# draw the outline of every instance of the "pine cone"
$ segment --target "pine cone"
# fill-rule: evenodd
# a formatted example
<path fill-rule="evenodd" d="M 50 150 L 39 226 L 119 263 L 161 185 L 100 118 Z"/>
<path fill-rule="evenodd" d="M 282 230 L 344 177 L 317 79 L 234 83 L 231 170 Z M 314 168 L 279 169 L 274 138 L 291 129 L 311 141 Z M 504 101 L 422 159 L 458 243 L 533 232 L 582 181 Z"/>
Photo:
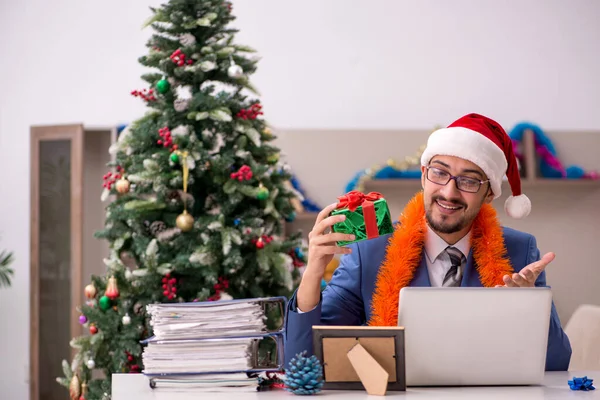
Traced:
<path fill-rule="evenodd" d="M 306 357 L 306 350 L 292 359 L 289 364 L 289 369 L 285 369 L 285 390 L 293 393 L 297 395 L 310 395 L 320 392 L 323 385 L 323 369 L 320 362 L 316 356 Z"/>
<path fill-rule="evenodd" d="M 156 236 L 161 233 L 167 229 L 167 227 L 165 223 L 161 221 L 156 221 L 152 222 L 149 229 L 150 229 L 150 233 L 154 236 Z"/>

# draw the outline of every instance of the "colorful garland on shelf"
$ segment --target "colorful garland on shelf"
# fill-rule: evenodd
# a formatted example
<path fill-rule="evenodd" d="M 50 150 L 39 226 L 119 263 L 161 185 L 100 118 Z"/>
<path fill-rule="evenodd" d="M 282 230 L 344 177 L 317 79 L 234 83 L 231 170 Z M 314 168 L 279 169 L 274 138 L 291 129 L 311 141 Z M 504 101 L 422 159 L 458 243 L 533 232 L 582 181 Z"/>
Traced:
<path fill-rule="evenodd" d="M 512 140 L 514 154 L 522 164 L 524 161 L 524 157 L 518 145 L 522 142 L 524 132 L 528 130 L 532 131 L 534 135 L 534 142 L 535 150 L 540 159 L 540 172 L 544 178 L 590 179 L 600 179 L 600 174 L 594 171 L 586 172 L 582 167 L 575 165 L 565 168 L 558 158 L 553 144 L 540 127 L 531 123 L 524 122 L 516 125 L 508 135 Z"/>
<path fill-rule="evenodd" d="M 307 197 L 304 190 L 301 186 L 296 176 L 292 174 L 290 181 L 294 189 L 301 194 L 302 198 L 301 203 L 304 212 L 318 212 L 322 210 L 322 207 L 320 207 L 315 203 L 309 199 Z"/>
<path fill-rule="evenodd" d="M 364 192 L 365 182 L 376 179 L 421 179 L 420 160 L 421 156 L 424 151 L 426 146 L 422 145 L 414 156 L 408 156 L 402 161 L 398 162 L 389 158 L 385 165 L 375 165 L 357 173 L 353 178 L 346 186 L 345 193 L 349 192 L 353 190 Z M 411 167 L 418 167 L 412 170 Z"/>
<path fill-rule="evenodd" d="M 524 157 L 519 147 L 523 137 L 523 133 L 527 130 L 531 130 L 534 134 L 535 149 L 540 158 L 540 170 L 543 177 L 548 178 L 589 179 L 600 179 L 600 173 L 596 171 L 585 171 L 582 167 L 575 165 L 565 168 L 557 157 L 557 153 L 551 140 L 547 137 L 539 126 L 524 122 L 518 124 L 510 131 L 509 136 L 512 140 L 514 152 L 522 166 Z M 346 185 L 345 192 L 356 190 L 364 192 L 366 181 L 378 179 L 421 179 L 420 162 L 420 158 L 426 146 L 422 145 L 416 155 L 407 157 L 401 162 L 397 162 L 391 159 L 387 161 L 386 165 L 376 165 L 358 172 Z M 439 129 L 437 126 L 434 130 Z M 413 169 L 410 167 L 418 167 Z"/>

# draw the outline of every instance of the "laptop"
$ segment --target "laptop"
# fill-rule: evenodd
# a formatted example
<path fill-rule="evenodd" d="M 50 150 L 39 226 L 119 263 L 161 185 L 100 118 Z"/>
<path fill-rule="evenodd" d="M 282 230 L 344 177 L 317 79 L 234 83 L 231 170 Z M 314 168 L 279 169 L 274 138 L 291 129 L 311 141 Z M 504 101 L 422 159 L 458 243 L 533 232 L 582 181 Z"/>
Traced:
<path fill-rule="evenodd" d="M 467 386 L 490 385 L 540 385 L 544 377 L 552 298 L 550 288 L 489 288 L 455 287 L 451 288 L 405 287 L 399 293 L 398 325 L 405 327 L 405 362 L 407 386 Z"/>

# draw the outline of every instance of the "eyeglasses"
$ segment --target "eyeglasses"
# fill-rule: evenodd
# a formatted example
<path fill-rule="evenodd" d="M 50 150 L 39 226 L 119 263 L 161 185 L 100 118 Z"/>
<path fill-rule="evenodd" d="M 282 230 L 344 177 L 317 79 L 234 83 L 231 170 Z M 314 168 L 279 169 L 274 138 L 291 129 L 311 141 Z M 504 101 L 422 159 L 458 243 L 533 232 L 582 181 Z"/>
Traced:
<path fill-rule="evenodd" d="M 458 190 L 465 192 L 472 193 L 476 193 L 479 191 L 482 184 L 489 182 L 489 180 L 484 181 L 476 180 L 478 179 L 462 176 L 454 176 L 447 172 L 443 170 L 433 167 L 427 166 L 427 179 L 433 183 L 440 185 L 447 185 L 450 180 L 455 180 Z"/>

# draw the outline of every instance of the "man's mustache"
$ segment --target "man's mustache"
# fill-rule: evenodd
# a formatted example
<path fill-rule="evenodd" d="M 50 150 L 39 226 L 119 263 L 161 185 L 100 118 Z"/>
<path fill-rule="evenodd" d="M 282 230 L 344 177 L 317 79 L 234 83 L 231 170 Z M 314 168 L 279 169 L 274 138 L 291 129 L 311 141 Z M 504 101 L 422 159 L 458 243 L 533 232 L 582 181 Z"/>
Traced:
<path fill-rule="evenodd" d="M 435 196 L 434 198 L 433 196 L 433 201 L 438 201 L 438 200 L 450 203 L 454 206 L 458 206 L 466 208 L 468 206 L 463 202 L 461 201 L 456 199 L 450 200 L 447 199 L 442 196 Z"/>

